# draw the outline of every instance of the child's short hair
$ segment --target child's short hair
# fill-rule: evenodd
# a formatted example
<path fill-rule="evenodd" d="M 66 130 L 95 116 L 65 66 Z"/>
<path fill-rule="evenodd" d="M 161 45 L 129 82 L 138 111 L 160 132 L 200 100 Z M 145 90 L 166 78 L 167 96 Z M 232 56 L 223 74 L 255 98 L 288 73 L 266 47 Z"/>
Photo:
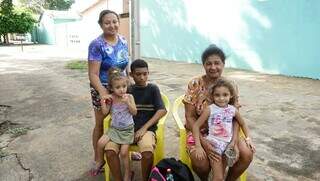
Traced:
<path fill-rule="evenodd" d="M 235 104 L 236 96 L 236 92 L 234 87 L 230 81 L 226 79 L 222 78 L 219 78 L 216 82 L 210 89 L 210 95 L 212 96 L 216 88 L 223 87 L 229 88 L 227 89 L 229 90 L 231 95 L 231 99 L 230 99 L 228 104 L 234 105 Z"/>
<path fill-rule="evenodd" d="M 118 80 L 125 78 L 125 75 L 124 74 L 119 68 L 115 67 L 111 67 L 108 71 L 108 84 L 111 89 L 113 81 Z"/>
<path fill-rule="evenodd" d="M 133 72 L 136 70 L 134 69 L 141 68 L 147 68 L 148 70 L 148 66 L 147 62 L 142 59 L 137 59 L 133 61 L 130 67 L 131 72 Z"/>

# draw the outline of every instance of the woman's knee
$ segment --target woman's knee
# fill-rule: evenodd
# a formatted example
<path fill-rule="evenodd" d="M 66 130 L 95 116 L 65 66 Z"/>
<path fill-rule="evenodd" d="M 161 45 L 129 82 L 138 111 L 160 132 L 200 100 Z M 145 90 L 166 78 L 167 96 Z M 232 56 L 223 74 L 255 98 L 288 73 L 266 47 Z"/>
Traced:
<path fill-rule="evenodd" d="M 210 170 L 210 165 L 208 160 L 207 159 L 201 160 L 197 159 L 195 156 L 191 155 L 190 156 L 193 170 L 199 174 L 197 175 L 202 174 L 209 174 Z"/>
<path fill-rule="evenodd" d="M 246 164 L 249 165 L 253 159 L 253 153 L 250 148 L 249 148 L 245 145 L 244 144 L 246 143 L 242 143 L 241 146 L 239 144 L 240 159 L 242 164 Z"/>

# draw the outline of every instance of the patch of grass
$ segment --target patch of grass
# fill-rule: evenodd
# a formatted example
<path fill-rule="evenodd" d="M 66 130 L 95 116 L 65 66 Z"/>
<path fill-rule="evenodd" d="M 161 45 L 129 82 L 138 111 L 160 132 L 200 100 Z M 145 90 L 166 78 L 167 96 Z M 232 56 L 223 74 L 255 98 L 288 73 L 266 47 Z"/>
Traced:
<path fill-rule="evenodd" d="M 65 67 L 69 69 L 85 70 L 87 70 L 88 66 L 87 61 L 80 60 L 76 60 L 74 61 L 68 62 L 66 66 Z"/>
<path fill-rule="evenodd" d="M 1 149 L 0 150 L 0 158 L 5 157 L 9 155 L 10 154 L 6 152 Z"/>
<path fill-rule="evenodd" d="M 24 127 L 20 127 L 18 128 L 12 128 L 7 131 L 7 133 L 11 134 L 14 136 L 12 137 L 17 137 L 23 135 L 25 135 L 29 129 L 29 128 Z"/>

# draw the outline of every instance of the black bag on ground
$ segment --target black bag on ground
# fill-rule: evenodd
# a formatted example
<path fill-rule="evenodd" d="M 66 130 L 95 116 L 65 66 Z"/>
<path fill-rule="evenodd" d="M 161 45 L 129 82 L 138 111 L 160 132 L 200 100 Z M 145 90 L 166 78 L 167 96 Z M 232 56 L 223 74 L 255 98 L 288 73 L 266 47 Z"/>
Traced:
<path fill-rule="evenodd" d="M 175 181 L 194 181 L 194 178 L 191 171 L 187 165 L 183 163 L 179 160 L 177 160 L 174 158 L 167 158 L 160 160 L 158 164 L 156 166 L 159 170 L 161 173 L 161 174 L 165 176 L 168 168 L 170 168 L 173 175 Z"/>

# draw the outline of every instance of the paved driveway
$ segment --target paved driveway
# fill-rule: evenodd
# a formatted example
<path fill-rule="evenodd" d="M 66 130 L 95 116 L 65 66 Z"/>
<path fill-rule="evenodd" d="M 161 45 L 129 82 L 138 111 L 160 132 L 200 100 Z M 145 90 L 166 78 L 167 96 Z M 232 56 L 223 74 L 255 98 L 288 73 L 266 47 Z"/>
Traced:
<path fill-rule="evenodd" d="M 90 137 L 93 123 L 88 86 L 87 72 L 64 69 L 67 60 L 86 59 L 86 50 L 64 49 L 51 46 L 26 46 L 23 53 L 19 47 L 0 47 L 0 104 L 12 106 L 7 120 L 1 119 L 0 142 L 1 155 L 8 155 L 0 159 L 0 180 L 102 180 L 103 178 L 92 179 L 86 176 L 92 154 Z M 249 125 L 257 150 L 254 160 L 249 169 L 248 180 L 320 180 L 320 119 L 320 81 L 316 80 L 264 74 L 232 69 L 225 69 L 224 75 L 237 81 L 240 91 L 240 97 L 242 105 L 241 112 Z M 193 76 L 203 73 L 201 65 L 148 59 L 150 66 L 150 81 L 158 84 L 163 92 L 167 94 L 172 102 L 175 98 L 184 93 L 188 80 Z M 166 126 L 166 156 L 177 156 L 178 143 L 178 133 L 177 128 L 170 114 Z M 28 131 L 24 135 L 12 138 L 14 132 L 5 132 L 1 130 L 18 130 L 17 128 Z M 139 165 L 135 163 L 135 169 Z"/>

